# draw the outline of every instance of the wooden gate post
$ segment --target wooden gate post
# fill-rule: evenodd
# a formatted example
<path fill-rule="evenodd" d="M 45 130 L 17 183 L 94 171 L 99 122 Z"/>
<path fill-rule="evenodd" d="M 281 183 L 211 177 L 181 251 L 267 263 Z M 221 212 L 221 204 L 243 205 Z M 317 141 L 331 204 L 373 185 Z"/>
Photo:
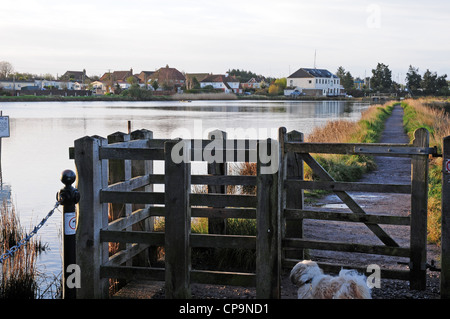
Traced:
<path fill-rule="evenodd" d="M 108 184 L 111 185 L 119 182 L 123 182 L 131 179 L 131 160 L 111 159 L 108 162 L 108 167 L 109 171 L 108 178 Z M 131 204 L 117 203 L 109 203 L 109 221 L 113 221 L 119 218 L 131 215 L 132 209 Z M 107 136 L 108 144 L 112 144 L 117 143 L 130 141 L 130 135 L 123 132 L 116 132 Z M 131 244 L 127 243 L 120 243 L 117 249 L 114 253 L 119 252 L 117 251 L 131 248 Z M 131 259 L 126 262 L 126 266 L 131 266 L 132 262 Z M 119 285 L 123 285 L 126 281 L 122 280 L 118 280 Z M 129 227 L 125 230 L 130 231 L 132 227 Z"/>
<path fill-rule="evenodd" d="M 226 234 L 226 224 L 227 220 L 223 218 L 208 218 L 208 234 Z M 227 169 L 225 152 L 222 153 L 223 161 L 219 162 L 207 163 L 207 173 L 213 175 L 227 175 Z M 209 133 L 208 136 L 209 139 L 217 140 L 221 140 L 222 145 L 221 150 L 225 149 L 225 145 L 227 137 L 227 132 L 216 130 Z M 227 185 L 208 185 L 207 187 L 208 193 L 226 194 L 227 189 Z M 217 151 L 217 148 L 214 149 Z"/>
<path fill-rule="evenodd" d="M 165 141 L 164 147 L 165 157 L 165 268 L 165 294 L 167 299 L 185 299 L 191 297 L 190 281 L 191 259 L 190 237 L 191 229 L 191 211 L 190 204 L 191 170 L 190 159 L 191 147 L 189 141 L 177 140 Z"/>
<path fill-rule="evenodd" d="M 442 199 L 441 206 L 442 204 L 441 217 L 441 273 L 440 282 L 441 299 L 450 299 L 450 135 L 443 139 L 443 159 L 442 182 Z"/>
<path fill-rule="evenodd" d="M 99 159 L 99 147 L 107 145 L 107 140 L 100 137 L 85 137 L 74 141 L 74 156 L 78 179 L 77 187 L 80 193 L 80 199 L 77 219 L 76 236 L 76 256 L 77 264 L 80 268 L 80 287 L 77 291 L 76 297 L 80 299 L 93 299 L 108 298 L 108 292 L 109 284 L 108 279 L 100 277 L 100 266 L 109 259 L 108 242 L 102 243 L 100 240 L 100 230 L 108 226 L 108 209 L 107 204 L 100 203 L 100 190 L 107 187 L 108 183 L 107 177 L 108 173 L 107 161 Z"/>
<path fill-rule="evenodd" d="M 280 290 L 281 258 L 280 222 L 278 208 L 278 164 L 275 173 L 267 169 L 270 164 L 274 164 L 274 160 L 278 162 L 278 146 L 276 154 L 270 154 L 270 162 L 262 161 L 262 157 L 266 157 L 272 149 L 271 144 L 277 142 L 269 139 L 265 141 L 258 142 L 257 149 L 257 229 L 256 258 L 256 294 L 258 299 L 279 299 L 281 296 Z"/>
<path fill-rule="evenodd" d="M 286 155 L 286 177 L 294 179 L 303 180 L 304 176 L 303 161 L 299 155 L 289 151 Z M 295 184 L 286 189 L 286 196 L 285 201 L 286 208 L 297 209 L 303 209 L 304 201 L 304 193 L 300 185 Z M 286 221 L 286 238 L 303 238 L 303 219 L 299 219 L 297 220 L 292 220 Z M 296 131 L 287 132 L 287 142 L 303 142 L 304 138 L 303 133 Z M 301 250 L 285 251 L 285 258 L 304 259 L 304 252 L 302 248 Z"/>
<path fill-rule="evenodd" d="M 131 160 L 131 177 L 143 176 L 153 174 L 153 161 L 149 160 Z M 149 260 L 150 265 L 156 263 L 157 259 L 157 251 L 156 247 L 151 247 L 134 259 L 138 265 L 145 265 Z M 133 230 L 142 231 L 146 231 L 150 232 L 154 231 L 154 225 L 155 217 L 148 217 L 144 222 L 141 222 L 133 226 Z M 149 140 L 153 139 L 153 132 L 145 129 L 142 129 L 131 132 L 130 136 L 131 140 Z M 135 190 L 136 191 L 140 191 L 153 192 L 154 189 L 153 184 L 151 184 Z M 133 211 L 150 206 L 150 204 L 133 204 Z"/>
<path fill-rule="evenodd" d="M 410 264 L 410 288 L 416 290 L 424 290 L 426 287 L 426 256 L 427 234 L 427 216 L 428 182 L 428 156 L 422 155 L 414 155 L 411 160 L 412 168 L 411 201 L 411 238 L 410 247 L 411 251 Z M 415 131 L 413 145 L 417 147 L 429 148 L 429 132 L 424 128 L 420 128 Z"/>

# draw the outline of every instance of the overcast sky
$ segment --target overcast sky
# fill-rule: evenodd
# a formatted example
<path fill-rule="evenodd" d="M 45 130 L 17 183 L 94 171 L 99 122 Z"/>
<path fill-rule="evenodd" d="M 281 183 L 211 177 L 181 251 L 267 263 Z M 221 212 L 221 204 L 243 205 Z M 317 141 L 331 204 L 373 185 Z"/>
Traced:
<path fill-rule="evenodd" d="M 300 0 L 230 0 L 226 1 L 208 0 L 132 0 L 128 1 L 80 0 L 74 1 L 58 0 L 0 0 L 0 61 L 9 61 L 18 72 L 62 74 L 68 70 L 86 70 L 88 75 L 101 75 L 109 70 L 126 70 L 133 68 L 134 74 L 144 70 L 155 70 L 167 64 L 187 73 L 224 73 L 231 68 L 249 70 L 266 76 L 285 77 L 302 67 L 311 67 L 324 68 L 334 72 L 341 65 L 355 77 L 369 75 L 379 61 L 390 66 L 395 81 L 403 82 L 410 63 L 423 74 L 427 69 L 450 76 L 450 0 L 411 1 L 403 0 L 396 1 Z"/>

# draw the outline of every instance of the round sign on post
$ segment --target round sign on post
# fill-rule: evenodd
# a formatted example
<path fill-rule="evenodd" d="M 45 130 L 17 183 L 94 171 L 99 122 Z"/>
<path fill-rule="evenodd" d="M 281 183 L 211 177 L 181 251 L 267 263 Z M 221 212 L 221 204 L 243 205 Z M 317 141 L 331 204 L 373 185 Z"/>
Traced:
<path fill-rule="evenodd" d="M 445 164 L 444 168 L 445 166 L 445 171 L 446 173 L 450 173 L 450 159 L 445 159 Z"/>
<path fill-rule="evenodd" d="M 69 213 L 64 213 L 64 234 L 67 235 L 74 235 L 76 232 L 76 213 L 74 212 L 67 212 Z"/>

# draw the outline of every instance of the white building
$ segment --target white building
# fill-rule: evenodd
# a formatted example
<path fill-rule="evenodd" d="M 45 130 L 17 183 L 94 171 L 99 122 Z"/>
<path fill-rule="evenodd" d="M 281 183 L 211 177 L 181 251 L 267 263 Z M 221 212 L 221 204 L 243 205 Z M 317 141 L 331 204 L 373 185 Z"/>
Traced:
<path fill-rule="evenodd" d="M 240 84 L 239 80 L 232 76 L 218 75 L 210 75 L 204 79 L 200 82 L 200 86 L 201 88 L 205 88 L 207 86 L 211 86 L 215 89 L 221 90 L 226 93 L 242 93 L 242 88 Z"/>
<path fill-rule="evenodd" d="M 338 77 L 327 70 L 323 69 L 307 68 L 301 68 L 287 78 L 287 87 L 285 91 L 285 95 L 289 95 L 296 90 L 305 95 L 316 96 L 337 96 L 341 95 L 343 87 L 340 84 L 340 80 Z"/>

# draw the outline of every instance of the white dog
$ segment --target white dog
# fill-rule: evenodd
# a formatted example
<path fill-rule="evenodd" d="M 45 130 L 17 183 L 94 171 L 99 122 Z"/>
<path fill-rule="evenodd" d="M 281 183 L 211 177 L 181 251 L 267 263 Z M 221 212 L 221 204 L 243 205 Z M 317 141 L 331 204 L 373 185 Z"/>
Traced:
<path fill-rule="evenodd" d="M 366 282 L 365 276 L 359 274 L 354 270 L 341 270 L 338 276 L 324 275 L 322 270 L 319 267 L 315 261 L 305 260 L 296 264 L 291 271 L 290 276 L 291 282 L 298 286 L 298 299 L 371 299 L 371 292 Z"/>

